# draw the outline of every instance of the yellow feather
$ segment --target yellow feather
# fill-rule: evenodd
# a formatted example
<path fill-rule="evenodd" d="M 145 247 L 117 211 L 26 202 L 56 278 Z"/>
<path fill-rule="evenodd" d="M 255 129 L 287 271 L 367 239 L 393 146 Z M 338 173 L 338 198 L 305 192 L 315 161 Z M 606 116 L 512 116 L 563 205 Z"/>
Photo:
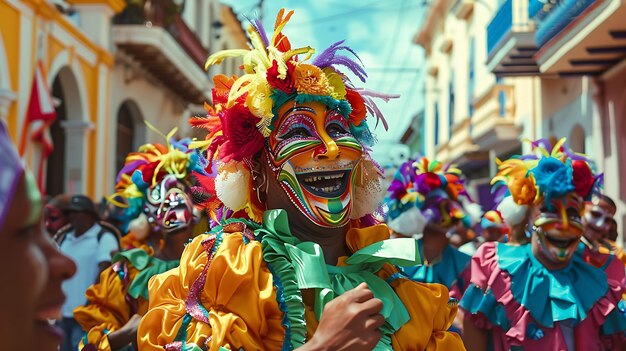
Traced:
<path fill-rule="evenodd" d="M 566 141 L 566 138 L 561 138 L 554 146 L 552 150 L 551 155 L 555 158 L 557 154 L 561 152 L 561 148 Z"/>
<path fill-rule="evenodd" d="M 223 50 L 215 53 L 209 56 L 209 57 L 205 63 L 205 71 L 212 65 L 219 64 L 226 58 L 233 57 L 233 58 L 238 57 L 243 57 L 249 54 L 250 50 L 240 49 L 233 49 L 229 50 Z"/>
<path fill-rule="evenodd" d="M 249 88 L 249 85 L 244 86 L 245 83 L 248 83 L 254 79 L 254 75 L 250 74 L 247 74 L 242 76 L 234 82 L 229 93 L 227 107 L 229 108 L 233 106 L 236 100 L 247 92 Z"/>

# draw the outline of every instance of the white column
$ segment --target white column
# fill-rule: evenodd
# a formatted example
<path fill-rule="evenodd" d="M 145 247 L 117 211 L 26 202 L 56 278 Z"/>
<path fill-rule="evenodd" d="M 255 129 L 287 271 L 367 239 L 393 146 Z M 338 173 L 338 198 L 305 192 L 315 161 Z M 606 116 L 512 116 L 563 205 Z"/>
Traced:
<path fill-rule="evenodd" d="M 85 34 L 96 44 L 104 48 L 110 48 L 111 19 L 114 14 L 114 12 L 109 5 L 96 3 L 94 4 L 77 4 L 73 6 L 79 14 L 80 18 L 80 27 Z"/>
<path fill-rule="evenodd" d="M 107 142 L 106 138 L 106 134 L 108 127 L 107 123 L 110 117 L 107 114 L 107 107 L 110 103 L 108 98 L 109 92 L 109 86 L 110 68 L 101 62 L 98 67 L 98 86 L 97 84 L 98 97 L 96 102 L 97 106 L 97 112 L 96 142 L 93 146 L 95 149 L 95 155 L 99 158 L 105 155 L 109 158 L 115 157 L 116 147 L 115 143 Z M 110 182 L 106 183 L 104 178 L 107 173 L 107 165 L 109 164 L 106 159 L 100 159 L 95 162 L 95 177 L 95 198 L 100 199 L 103 194 L 111 193 L 113 189 L 110 186 Z M 112 140 L 111 135 L 113 131 L 109 129 L 109 140 Z"/>
<path fill-rule="evenodd" d="M 60 123 L 65 130 L 66 141 L 64 178 L 65 182 L 65 192 L 76 194 L 82 194 L 86 193 L 86 185 L 84 167 L 88 164 L 85 159 L 86 155 L 85 150 L 87 142 L 86 138 L 87 132 L 93 129 L 93 124 L 89 122 L 81 120 L 68 120 Z"/>

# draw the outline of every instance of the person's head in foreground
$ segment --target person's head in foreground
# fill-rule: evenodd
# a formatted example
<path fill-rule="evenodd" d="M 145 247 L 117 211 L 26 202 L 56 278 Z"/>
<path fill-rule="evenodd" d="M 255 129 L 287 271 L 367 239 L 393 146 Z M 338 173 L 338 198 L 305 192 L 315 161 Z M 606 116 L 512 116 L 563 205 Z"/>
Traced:
<path fill-rule="evenodd" d="M 584 237 L 591 243 L 595 243 L 607 237 L 609 233 L 616 211 L 616 206 L 613 200 L 609 196 L 602 194 L 597 194 L 589 201 L 585 203 L 583 219 L 584 227 Z"/>
<path fill-rule="evenodd" d="M 0 336 L 3 350 L 57 350 L 63 337 L 62 332 L 49 321 L 60 317 L 62 305 L 65 299 L 60 284 L 73 275 L 76 268 L 72 261 L 58 251 L 45 231 L 42 219 L 42 198 L 34 178 L 23 166 L 10 140 L 4 125 L 0 121 L 0 201 L 0 268 L 0 280 L 4 282 L 0 294 Z"/>
<path fill-rule="evenodd" d="M 482 229 L 482 235 L 485 241 L 499 241 L 508 231 L 507 227 L 503 220 L 502 216 L 499 211 L 495 210 L 490 210 L 485 213 L 480 221 L 480 225 Z"/>
<path fill-rule="evenodd" d="M 354 52 L 340 41 L 332 45 L 311 60 L 314 50 L 310 47 L 292 48 L 288 39 L 280 32 L 293 13 L 280 11 L 274 33 L 270 38 L 257 20 L 249 31 L 253 48 L 249 50 L 229 50 L 214 54 L 207 60 L 207 67 L 219 63 L 225 58 L 242 56 L 244 74 L 240 77 L 215 76 L 213 94 L 213 107 L 207 106 L 208 116 L 192 119 L 192 125 L 210 130 L 207 140 L 197 144 L 208 152 L 208 158 L 217 171 L 215 186 L 217 198 L 211 207 L 216 208 L 223 206 L 224 211 L 218 211 L 221 216 L 247 217 L 260 223 L 263 211 L 271 209 L 285 209 L 291 221 L 313 232 L 329 233 L 328 229 L 347 227 L 350 220 L 362 219 L 374 211 L 383 192 L 380 183 L 382 171 L 370 156 L 370 147 L 374 141 L 366 116 L 369 112 L 385 124 L 372 98 L 376 97 L 386 99 L 391 97 L 355 87 L 350 80 L 341 70 L 351 73 L 364 82 L 366 75 Z"/>
<path fill-rule="evenodd" d="M 409 160 L 401 165 L 395 175 L 388 190 L 385 199 L 388 210 L 386 215 L 388 226 L 396 232 L 405 236 L 411 236 L 419 234 L 429 235 L 436 234 L 445 235 L 453 226 L 461 225 L 467 228 L 471 225 L 473 218 L 480 209 L 473 203 L 465 188 L 461 170 L 454 167 L 423 157 L 417 160 Z"/>
<path fill-rule="evenodd" d="M 498 161 L 499 171 L 492 181 L 497 198 L 501 202 L 507 202 L 506 206 L 498 206 L 503 216 L 518 219 L 511 221 L 520 223 L 528 217 L 532 234 L 531 240 L 533 253 L 544 266 L 551 269 L 564 267 L 568 264 L 578 245 L 584 230 L 582 216 L 584 201 L 588 201 L 598 189 L 601 177 L 594 174 L 591 168 L 589 159 L 570 150 L 562 139 L 553 146 L 546 140 L 542 139 L 532 143 L 532 153 L 520 156 L 515 156 L 503 162 Z"/>
<path fill-rule="evenodd" d="M 123 210 L 123 222 L 130 222 L 130 234 L 138 241 L 143 241 L 149 238 L 156 243 L 162 240 L 164 244 L 184 241 L 191 237 L 193 227 L 196 220 L 194 216 L 197 207 L 201 207 L 211 196 L 209 190 L 204 187 L 206 161 L 198 151 L 189 148 L 190 139 L 177 140 L 173 138 L 176 128 L 163 138 L 168 141 L 167 145 L 157 144 L 146 144 L 140 147 L 138 151 L 130 153 L 126 158 L 125 164 L 117 176 L 116 193 L 109 197 L 107 201 Z M 178 245 L 182 251 L 182 246 Z M 173 259 L 178 257 L 168 257 Z"/>

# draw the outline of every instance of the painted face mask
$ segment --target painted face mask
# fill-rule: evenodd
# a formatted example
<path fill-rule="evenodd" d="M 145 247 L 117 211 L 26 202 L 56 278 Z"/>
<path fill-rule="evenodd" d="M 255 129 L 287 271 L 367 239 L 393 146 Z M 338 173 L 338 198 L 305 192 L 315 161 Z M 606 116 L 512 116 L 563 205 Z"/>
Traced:
<path fill-rule="evenodd" d="M 328 227 L 342 226 L 348 222 L 352 207 L 355 171 L 360 161 L 363 150 L 361 145 L 351 133 L 347 120 L 337 111 L 328 109 L 323 103 L 311 102 L 296 105 L 292 102 L 287 102 L 278 111 L 279 120 L 277 126 L 268 139 L 268 160 L 270 167 L 293 204 L 313 222 L 319 226 Z"/>
<path fill-rule="evenodd" d="M 54 206 L 50 205 L 46 205 L 44 208 L 44 219 L 46 231 L 50 234 L 54 234 L 62 227 L 68 223 L 68 220 L 64 213 L 58 208 Z"/>
<path fill-rule="evenodd" d="M 193 222 L 193 204 L 189 194 L 189 188 L 178 180 L 174 175 L 166 175 L 163 180 L 149 189 L 146 199 L 145 211 L 149 222 L 161 229 L 167 234 L 178 232 L 188 227 Z"/>
<path fill-rule="evenodd" d="M 550 206 L 543 206 L 536 210 L 534 221 L 534 231 L 538 237 L 538 241 L 545 256 L 555 262 L 563 262 L 568 261 L 576 250 L 583 232 L 583 226 L 580 214 L 582 205 L 582 201 L 580 197 L 574 194 L 570 194 L 565 199 L 552 201 Z"/>
<path fill-rule="evenodd" d="M 595 203 L 593 204 L 587 205 L 584 215 L 584 220 L 587 230 L 591 229 L 595 232 L 601 235 L 605 235 L 611 229 L 611 225 L 613 218 L 613 213 L 599 203 Z"/>

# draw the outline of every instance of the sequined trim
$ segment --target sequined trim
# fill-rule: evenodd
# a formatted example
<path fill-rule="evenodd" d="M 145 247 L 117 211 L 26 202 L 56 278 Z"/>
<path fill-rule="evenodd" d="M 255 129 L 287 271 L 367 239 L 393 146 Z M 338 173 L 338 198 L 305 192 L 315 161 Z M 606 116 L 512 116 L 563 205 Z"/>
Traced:
<path fill-rule="evenodd" d="M 213 251 L 216 241 L 216 235 L 213 234 L 201 242 L 208 256 L 206 264 L 202 272 L 194 282 L 191 287 L 187 298 L 185 302 L 185 308 L 188 314 L 194 318 L 209 325 L 208 312 L 202 304 L 200 300 L 200 294 L 204 287 L 206 280 L 207 272 L 215 252 Z"/>

